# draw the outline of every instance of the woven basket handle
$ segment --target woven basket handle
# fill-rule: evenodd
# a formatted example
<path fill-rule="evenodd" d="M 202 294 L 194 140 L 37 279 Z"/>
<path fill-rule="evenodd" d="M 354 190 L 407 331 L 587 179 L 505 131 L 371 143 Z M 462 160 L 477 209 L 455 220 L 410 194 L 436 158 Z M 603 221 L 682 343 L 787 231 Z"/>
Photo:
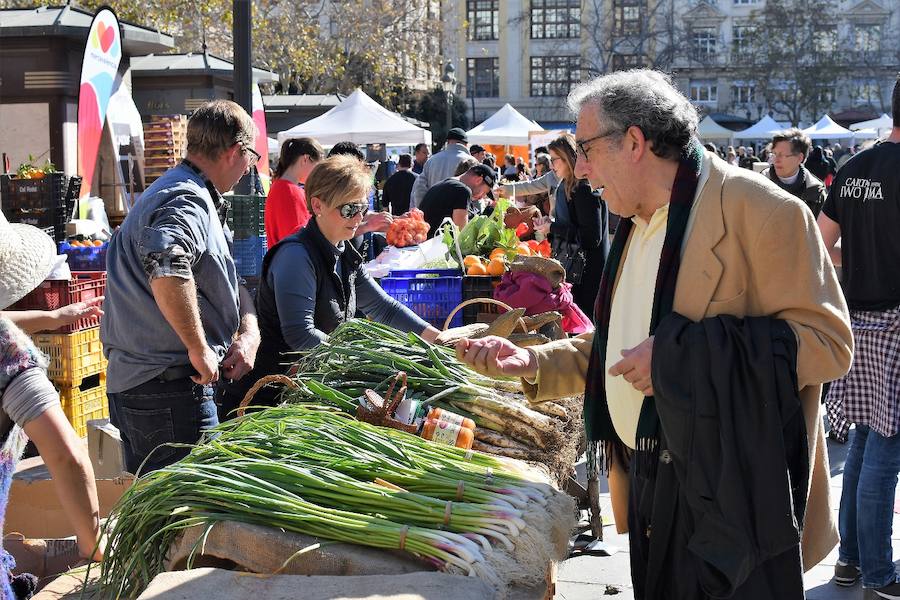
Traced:
<path fill-rule="evenodd" d="M 446 331 L 457 312 L 466 307 L 476 303 L 483 304 L 493 304 L 502 308 L 506 311 L 514 310 L 511 306 L 501 301 L 491 298 L 472 298 L 461 303 L 455 307 L 447 317 L 443 326 L 443 331 Z M 527 327 L 523 319 L 519 318 L 518 323 L 524 333 L 528 332 Z"/>
<path fill-rule="evenodd" d="M 299 385 L 288 377 L 280 374 L 275 374 L 260 378 L 248 391 L 240 403 L 237 412 L 238 417 L 243 416 L 247 407 L 260 389 L 270 383 L 280 383 L 285 386 L 294 389 L 298 389 Z"/>

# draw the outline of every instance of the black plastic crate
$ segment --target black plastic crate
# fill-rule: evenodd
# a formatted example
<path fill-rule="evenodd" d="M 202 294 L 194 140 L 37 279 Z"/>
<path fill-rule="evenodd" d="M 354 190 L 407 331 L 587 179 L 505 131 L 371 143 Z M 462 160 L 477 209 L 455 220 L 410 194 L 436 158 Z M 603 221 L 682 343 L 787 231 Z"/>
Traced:
<path fill-rule="evenodd" d="M 493 298 L 493 294 L 494 288 L 501 282 L 501 277 L 479 276 L 464 276 L 462 283 L 462 301 L 478 298 Z M 477 303 L 466 306 L 462 309 L 463 315 L 463 323 L 467 325 L 479 322 L 479 314 L 499 314 L 501 311 L 499 306 L 488 303 Z"/>
<path fill-rule="evenodd" d="M 228 215 L 228 224 L 234 235 L 235 239 L 245 239 L 266 236 L 264 214 L 266 197 L 254 195 L 234 195 L 229 198 L 231 205 Z"/>
<path fill-rule="evenodd" d="M 25 179 L 13 177 L 8 174 L 3 176 L 0 180 L 0 203 L 4 210 L 34 210 L 65 206 L 69 187 L 69 178 L 63 173 L 50 173 L 39 179 Z"/>

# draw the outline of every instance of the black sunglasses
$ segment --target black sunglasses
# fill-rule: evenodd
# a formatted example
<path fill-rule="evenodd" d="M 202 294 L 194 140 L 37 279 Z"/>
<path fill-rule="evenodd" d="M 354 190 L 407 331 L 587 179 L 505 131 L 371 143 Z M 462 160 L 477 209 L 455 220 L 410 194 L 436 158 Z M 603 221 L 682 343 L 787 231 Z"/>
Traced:
<path fill-rule="evenodd" d="M 346 219 L 351 219 L 361 213 L 364 217 L 369 209 L 368 204 L 358 203 L 349 203 L 338 206 L 337 208 L 341 216 Z"/>

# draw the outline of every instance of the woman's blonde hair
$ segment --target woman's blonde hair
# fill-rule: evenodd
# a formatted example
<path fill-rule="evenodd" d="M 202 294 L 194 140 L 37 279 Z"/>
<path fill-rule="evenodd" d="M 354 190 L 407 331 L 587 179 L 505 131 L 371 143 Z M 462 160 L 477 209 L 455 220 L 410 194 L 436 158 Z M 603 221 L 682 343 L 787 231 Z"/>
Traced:
<path fill-rule="evenodd" d="M 372 174 L 366 165 L 353 156 L 345 155 L 335 155 L 316 164 L 306 180 L 305 187 L 308 209 L 313 212 L 312 200 L 313 196 L 330 207 L 334 207 L 349 201 L 368 202 L 368 195 L 372 188 Z"/>

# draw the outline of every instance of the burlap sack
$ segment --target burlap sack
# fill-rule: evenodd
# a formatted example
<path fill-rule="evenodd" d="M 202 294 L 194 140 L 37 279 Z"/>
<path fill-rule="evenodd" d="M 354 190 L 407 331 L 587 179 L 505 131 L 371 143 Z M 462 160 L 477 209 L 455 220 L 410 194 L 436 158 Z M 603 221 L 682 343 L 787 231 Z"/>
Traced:
<path fill-rule="evenodd" d="M 401 575 L 382 576 L 320 576 L 306 577 L 294 575 L 261 575 L 207 568 L 186 571 L 162 573 L 154 579 L 138 600 L 195 600 L 199 598 L 214 598 L 218 600 L 244 600 L 251 599 L 282 600 L 362 600 L 448 600 L 491 600 L 495 595 L 488 586 L 478 578 L 425 572 Z"/>
<path fill-rule="evenodd" d="M 357 575 L 400 574 L 421 571 L 434 571 L 434 567 L 404 552 L 379 549 L 351 544 L 325 541 L 309 536 L 261 526 L 232 522 L 225 522 L 214 525 L 203 546 L 194 553 L 193 566 L 225 566 L 258 573 L 276 573 L 302 575 Z M 204 526 L 187 529 L 170 548 L 166 566 L 167 571 L 184 570 L 195 545 L 205 531 Z M 298 555 L 298 551 L 310 549 Z"/>

